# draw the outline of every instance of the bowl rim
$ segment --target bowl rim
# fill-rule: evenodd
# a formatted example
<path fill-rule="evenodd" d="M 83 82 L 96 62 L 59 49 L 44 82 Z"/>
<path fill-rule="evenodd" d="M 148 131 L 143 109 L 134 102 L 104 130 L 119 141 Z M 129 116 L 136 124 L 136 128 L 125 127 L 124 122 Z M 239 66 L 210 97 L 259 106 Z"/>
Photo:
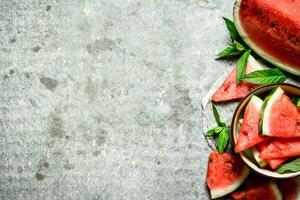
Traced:
<path fill-rule="evenodd" d="M 239 111 L 244 108 L 247 104 L 248 103 L 244 104 L 245 101 L 249 99 L 253 94 L 268 87 L 273 87 L 288 86 L 296 89 L 300 91 L 300 86 L 289 83 L 277 83 L 273 84 L 269 84 L 261 86 L 257 88 L 256 88 L 246 95 L 238 104 L 234 112 L 231 122 L 231 130 L 232 144 L 234 148 L 235 142 L 235 138 L 234 134 L 235 130 L 235 122 L 238 123 L 238 120 L 235 120 Z M 270 170 L 266 171 L 271 173 L 272 174 L 266 173 L 263 170 L 266 170 L 261 168 L 260 168 L 252 161 L 247 157 L 243 151 L 238 153 L 237 153 L 241 158 L 246 165 L 253 171 L 257 173 L 266 177 L 273 178 L 282 179 L 295 177 L 300 175 L 300 171 L 296 172 L 288 173 L 284 174 L 280 174 Z M 245 106 L 243 107 L 241 109 L 241 106 Z"/>

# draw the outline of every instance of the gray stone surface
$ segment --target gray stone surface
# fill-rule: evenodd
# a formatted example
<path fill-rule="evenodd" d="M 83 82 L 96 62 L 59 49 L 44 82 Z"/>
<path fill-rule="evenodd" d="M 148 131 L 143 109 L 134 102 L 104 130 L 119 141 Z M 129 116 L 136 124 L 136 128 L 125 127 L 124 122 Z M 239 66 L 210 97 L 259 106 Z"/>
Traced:
<path fill-rule="evenodd" d="M 232 63 L 214 60 L 215 53 L 229 41 L 221 16 L 231 17 L 233 1 L 215 0 L 111 0 L 1 0 L 0 5 L 0 175 L 0 199 L 11 200 L 63 199 L 140 200 L 146 199 L 153 200 L 163 199 L 182 200 L 209 199 L 204 183 L 208 154 L 209 150 L 202 135 L 202 129 L 208 125 L 203 124 L 201 102 L 218 77 L 225 73 Z"/>

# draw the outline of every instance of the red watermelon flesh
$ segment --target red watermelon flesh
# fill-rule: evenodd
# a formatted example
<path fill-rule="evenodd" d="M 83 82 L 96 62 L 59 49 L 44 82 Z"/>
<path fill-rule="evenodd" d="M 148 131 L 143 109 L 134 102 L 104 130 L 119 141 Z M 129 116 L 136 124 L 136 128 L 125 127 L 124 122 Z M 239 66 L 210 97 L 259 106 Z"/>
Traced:
<path fill-rule="evenodd" d="M 231 194 L 232 199 L 235 200 L 282 200 L 282 196 L 280 192 L 276 183 L 272 182 L 273 181 L 269 181 L 246 189 L 245 190 L 237 191 Z"/>
<path fill-rule="evenodd" d="M 234 148 L 235 152 L 240 152 L 253 146 L 267 139 L 267 137 L 261 136 L 260 133 L 260 125 L 259 125 L 263 102 L 261 99 L 256 96 L 252 96 L 245 110 L 245 113 L 243 118 L 242 125 L 240 129 L 240 133 Z"/>
<path fill-rule="evenodd" d="M 258 85 L 249 83 L 241 81 L 238 85 L 236 81 L 237 77 L 237 70 L 235 66 L 232 71 L 226 79 L 213 95 L 212 97 L 212 101 L 216 103 L 240 99 L 244 98 L 250 91 L 257 87 L 258 87 Z M 246 74 L 253 72 L 253 71 L 262 69 L 262 68 L 258 62 L 251 56 L 249 56 L 249 57 L 246 70 Z"/>
<path fill-rule="evenodd" d="M 288 160 L 290 158 L 271 158 L 273 159 L 268 159 L 266 160 L 269 165 L 272 169 L 276 169 Z M 266 149 L 269 144 L 274 140 L 270 138 L 270 139 L 264 141 L 258 144 L 257 147 L 258 151 L 261 152 Z"/>
<path fill-rule="evenodd" d="M 270 167 L 274 170 L 281 166 L 283 164 L 289 159 L 287 158 L 274 158 L 272 159 L 267 159 L 267 161 Z"/>
<path fill-rule="evenodd" d="M 283 200 L 299 200 L 300 198 L 300 178 L 298 177 L 295 178 L 287 179 L 280 180 L 279 183 L 280 188 L 282 192 L 283 198 Z"/>
<path fill-rule="evenodd" d="M 237 0 L 234 13 L 236 26 L 239 32 L 247 44 L 258 54 L 275 65 L 300 76 L 300 13 L 300 2 L 297 0 Z"/>
<path fill-rule="evenodd" d="M 293 137 L 300 137 L 300 109 L 294 104 L 293 104 L 291 100 L 284 92 L 279 86 L 274 92 L 266 103 L 263 115 L 262 122 L 262 134 L 273 137 L 282 137 L 286 138 Z"/>
<path fill-rule="evenodd" d="M 223 154 L 219 154 L 216 150 L 210 153 L 207 174 L 206 181 L 207 185 L 210 190 L 212 200 L 213 199 L 218 198 L 226 195 L 238 188 L 242 184 L 249 174 L 249 170 L 244 164 L 241 160 L 239 156 L 235 155 L 225 152 Z"/>
<path fill-rule="evenodd" d="M 262 159 L 284 158 L 289 158 L 293 157 L 300 156 L 300 138 L 285 138 L 287 139 L 280 138 L 276 138 L 261 152 L 260 157 Z"/>

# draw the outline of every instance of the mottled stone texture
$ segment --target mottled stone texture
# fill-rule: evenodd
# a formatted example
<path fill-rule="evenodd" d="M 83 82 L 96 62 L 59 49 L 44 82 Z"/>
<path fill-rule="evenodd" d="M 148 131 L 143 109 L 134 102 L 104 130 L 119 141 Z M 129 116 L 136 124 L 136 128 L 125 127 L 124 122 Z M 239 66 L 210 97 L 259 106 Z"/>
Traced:
<path fill-rule="evenodd" d="M 217 50 L 222 49 L 229 40 L 221 16 L 231 17 L 233 1 L 215 0 L 25 0 L 1 0 L 0 6 L 0 199 L 11 200 L 48 200 L 80 199 L 117 200 L 184 200 L 209 199 L 204 182 L 209 149 L 205 142 L 202 132 L 203 126 L 201 102 L 218 77 L 226 72 L 230 64 L 223 61 L 215 61 L 214 56 Z"/>

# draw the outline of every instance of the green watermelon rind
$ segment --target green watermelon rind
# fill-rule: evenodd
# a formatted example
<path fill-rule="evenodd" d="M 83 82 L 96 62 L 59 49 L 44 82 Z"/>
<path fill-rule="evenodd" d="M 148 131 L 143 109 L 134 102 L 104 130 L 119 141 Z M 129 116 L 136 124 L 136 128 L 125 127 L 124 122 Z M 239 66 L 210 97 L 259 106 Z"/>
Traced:
<path fill-rule="evenodd" d="M 287 64 L 285 64 L 273 58 L 268 55 L 262 50 L 253 42 L 247 37 L 247 35 L 242 27 L 239 17 L 239 11 L 240 5 L 242 0 L 236 0 L 234 6 L 233 11 L 234 23 L 238 32 L 240 36 L 249 47 L 253 50 L 261 57 L 264 59 L 277 67 L 281 68 L 283 70 L 295 75 L 300 76 L 300 70 L 297 70 Z"/>
<path fill-rule="evenodd" d="M 251 55 L 249 55 L 247 63 L 247 66 L 252 66 L 253 68 L 252 72 L 253 71 L 262 70 L 264 69 L 260 63 Z"/>
<path fill-rule="evenodd" d="M 253 156 L 254 158 L 257 163 L 261 168 L 265 168 L 267 165 L 267 161 L 262 159 L 259 157 L 260 153 L 256 147 L 252 147 L 251 152 L 252 150 Z"/>
<path fill-rule="evenodd" d="M 262 116 L 262 121 L 261 126 L 262 132 L 261 130 L 262 135 L 271 136 L 273 136 L 272 135 L 269 130 L 270 129 L 268 125 L 270 124 L 269 122 L 271 111 L 272 106 L 278 99 L 279 98 L 284 94 L 284 90 L 280 87 L 277 88 L 271 92 L 271 93 L 266 99 L 264 102 Z"/>
<path fill-rule="evenodd" d="M 244 166 L 244 168 L 240 176 L 239 175 L 239 179 L 236 179 L 232 184 L 228 186 L 224 186 L 224 188 L 212 189 L 210 190 L 211 198 L 214 199 L 222 197 L 234 191 L 245 181 L 248 176 L 250 172 L 251 171 L 247 168 L 249 167 Z"/>

